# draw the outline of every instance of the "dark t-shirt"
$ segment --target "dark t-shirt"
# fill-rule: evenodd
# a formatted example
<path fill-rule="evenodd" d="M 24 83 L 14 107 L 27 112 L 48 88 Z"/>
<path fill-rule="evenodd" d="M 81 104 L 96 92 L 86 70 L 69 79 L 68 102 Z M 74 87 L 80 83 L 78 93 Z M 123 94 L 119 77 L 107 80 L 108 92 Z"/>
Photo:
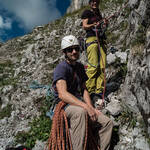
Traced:
<path fill-rule="evenodd" d="M 94 11 L 89 10 L 85 10 L 82 14 L 81 19 L 88 19 L 88 24 L 93 24 L 95 22 L 101 21 L 102 20 L 102 16 L 100 12 L 101 11 L 97 11 L 97 13 L 92 12 Z M 92 29 L 88 29 L 87 31 L 86 29 L 86 37 L 96 36 L 95 30 L 94 32 Z"/>
<path fill-rule="evenodd" d="M 67 88 L 68 92 L 69 92 L 75 96 L 79 96 L 80 95 L 81 97 L 82 90 L 82 86 L 83 84 L 88 78 L 85 72 L 84 67 L 81 63 L 78 62 L 77 61 L 75 66 L 69 64 L 65 61 L 62 62 L 56 66 L 55 71 L 54 69 L 53 82 L 54 88 L 56 88 L 56 82 L 61 79 L 66 81 L 67 85 Z M 58 95 L 57 91 L 55 91 L 57 96 L 58 96 Z"/>

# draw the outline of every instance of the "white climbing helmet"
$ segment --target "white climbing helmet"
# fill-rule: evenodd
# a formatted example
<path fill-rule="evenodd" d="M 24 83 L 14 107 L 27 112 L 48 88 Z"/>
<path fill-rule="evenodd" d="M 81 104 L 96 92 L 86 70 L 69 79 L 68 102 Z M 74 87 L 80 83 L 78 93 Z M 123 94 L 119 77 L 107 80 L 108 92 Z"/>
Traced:
<path fill-rule="evenodd" d="M 79 46 L 79 43 L 76 37 L 72 35 L 67 35 L 69 36 L 66 36 L 62 39 L 61 44 L 61 49 L 63 50 L 69 47 L 74 46 Z"/>

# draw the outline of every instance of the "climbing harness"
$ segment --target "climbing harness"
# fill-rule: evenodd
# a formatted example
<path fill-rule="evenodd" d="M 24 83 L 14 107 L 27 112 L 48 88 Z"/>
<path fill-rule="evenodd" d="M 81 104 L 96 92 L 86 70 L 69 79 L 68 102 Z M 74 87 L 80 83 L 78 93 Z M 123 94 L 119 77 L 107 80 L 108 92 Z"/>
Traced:
<path fill-rule="evenodd" d="M 96 34 L 97 40 L 87 44 L 87 45 L 83 47 L 86 48 L 92 44 L 94 43 L 98 43 L 98 47 L 100 55 L 101 55 L 100 48 L 101 47 L 100 40 L 99 38 L 103 37 L 106 30 L 107 30 L 108 24 L 107 22 L 112 18 L 114 17 L 118 17 L 120 13 L 123 9 L 127 7 L 128 1 L 124 4 L 124 6 L 122 7 L 116 12 L 110 16 L 105 19 L 105 21 L 103 20 L 99 21 L 99 25 L 95 26 L 96 27 L 92 29 Z M 106 83 L 106 75 L 105 71 L 104 62 L 103 58 L 101 56 L 102 61 L 104 76 L 104 88 L 102 96 L 102 102 L 104 105 L 105 108 L 104 96 L 105 98 Z M 89 62 L 87 59 L 87 63 L 91 66 L 95 68 L 97 68 L 100 64 L 100 60 L 96 66 L 90 63 Z M 114 49 L 111 48 L 112 52 L 114 52 Z M 87 69 L 87 66 L 85 66 L 85 69 Z"/>
<path fill-rule="evenodd" d="M 97 65 L 95 65 L 91 64 L 87 59 L 87 62 L 88 64 L 93 67 L 96 68 L 100 66 L 100 58 Z M 98 42 L 97 40 L 90 42 L 85 45 L 88 47 L 93 44 L 95 43 L 99 43 Z M 100 53 L 99 52 L 99 54 L 100 54 Z"/>
<path fill-rule="evenodd" d="M 104 73 L 104 88 L 102 96 L 102 102 L 104 105 L 105 108 L 105 104 L 104 100 L 105 96 L 106 84 L 106 74 L 104 65 L 104 61 L 102 57 L 101 56 L 102 62 L 102 63 L 104 70 L 103 69 Z M 118 12 L 116 12 L 112 15 L 106 18 L 107 21 L 111 19 L 113 17 L 117 17 L 123 9 L 127 7 L 128 1 L 127 1 L 124 6 L 125 7 L 120 8 Z M 100 33 L 103 34 L 104 34 L 104 30 L 105 32 L 107 28 L 106 20 L 104 23 L 104 19 L 103 21 L 99 21 L 101 22 L 99 23 L 101 27 L 101 31 L 102 30 Z M 99 35 L 99 29 L 98 30 L 96 25 L 95 27 L 95 31 L 97 39 L 98 44 L 98 48 L 100 52 L 100 46 L 101 48 L 99 37 L 98 33 Z"/>
<path fill-rule="evenodd" d="M 105 18 L 105 22 L 104 20 L 99 21 L 99 26 L 98 24 L 97 28 L 93 28 L 93 31 L 97 32 L 96 31 L 98 32 L 100 37 L 102 37 L 107 29 L 108 26 L 106 22 L 110 20 L 110 19 L 114 17 L 118 17 L 122 10 L 126 8 L 128 4 L 128 0 L 123 7 L 122 7 L 116 12 L 109 16 Z"/>
<path fill-rule="evenodd" d="M 98 25 L 96 30 L 95 28 L 91 29 L 95 32 L 97 31 L 99 33 L 99 37 L 103 37 L 105 32 L 106 32 L 107 28 L 107 24 L 103 21 L 105 20 L 101 20 L 100 22 L 99 20 L 99 25 Z"/>
<path fill-rule="evenodd" d="M 106 21 L 102 20 L 100 20 L 99 23 L 99 28 L 95 29 L 96 28 L 91 29 L 95 32 L 98 31 L 99 32 L 99 36 L 102 37 L 107 29 L 108 26 L 107 25 Z M 119 9 L 118 11 L 109 16 L 104 19 L 108 21 L 110 20 L 110 19 L 114 17 L 118 17 L 121 12 L 121 10 L 122 12 L 124 8 L 125 9 L 128 5 L 128 1 L 130 0 L 127 0 L 127 2 L 125 2 L 124 6 Z M 87 48 L 87 47 L 91 45 L 92 43 L 87 44 L 85 41 L 86 41 L 86 39 L 81 37 L 78 39 L 80 44 L 79 44 L 81 48 L 81 51 L 85 51 Z"/>

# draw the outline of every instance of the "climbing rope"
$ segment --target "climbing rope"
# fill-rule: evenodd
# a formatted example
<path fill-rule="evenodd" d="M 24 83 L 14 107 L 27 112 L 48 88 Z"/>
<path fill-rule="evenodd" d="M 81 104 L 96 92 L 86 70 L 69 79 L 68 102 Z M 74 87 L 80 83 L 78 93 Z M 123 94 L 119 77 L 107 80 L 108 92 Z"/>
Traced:
<path fill-rule="evenodd" d="M 54 93 L 53 89 L 51 85 L 43 85 L 38 83 L 38 81 L 34 81 L 29 85 L 29 88 L 36 90 L 34 89 L 46 89 L 46 100 L 49 101 L 50 100 L 49 97 L 54 98 Z"/>
<path fill-rule="evenodd" d="M 57 104 L 53 118 L 52 126 L 49 139 L 48 140 L 47 146 L 46 146 L 45 150 L 48 148 L 48 150 L 71 150 L 73 149 L 71 141 L 71 138 L 69 130 L 68 123 L 65 111 L 64 112 L 64 108 L 66 105 L 67 104 L 62 101 L 61 101 Z M 88 146 L 88 149 L 96 150 L 100 150 L 100 149 L 96 141 L 91 128 L 89 125 L 89 119 L 87 114 L 86 117 L 86 128 L 85 139 L 83 148 L 85 148 L 82 150 L 86 150 Z"/>
<path fill-rule="evenodd" d="M 107 24 L 108 23 L 104 22 L 104 20 L 100 20 L 102 21 L 99 21 L 99 25 L 97 25 L 101 28 L 93 28 L 92 30 L 95 32 L 99 32 L 99 36 L 102 37 L 107 29 Z M 118 11 L 107 17 L 104 19 L 108 22 L 111 18 L 115 17 L 118 17 L 121 12 L 122 11 L 127 7 L 128 3 L 129 0 L 128 0 L 123 4 L 125 5 L 118 10 Z M 86 48 L 92 44 L 94 44 L 92 42 L 90 43 L 81 42 L 84 43 L 81 45 L 83 45 L 82 47 L 85 51 L 86 49 Z M 88 61 L 87 59 L 87 63 L 91 66 L 95 68 L 96 68 L 99 66 L 99 62 L 97 65 L 94 65 L 88 62 Z M 86 70 L 88 66 L 87 65 L 83 66 L 85 67 Z"/>
<path fill-rule="evenodd" d="M 113 17 L 114 17 L 118 16 L 121 12 L 121 11 L 127 7 L 128 1 L 124 4 L 124 7 L 122 7 L 116 12 L 110 16 L 105 19 L 107 20 L 105 21 L 103 20 L 99 22 L 99 23 L 101 27 L 100 29 L 103 30 L 100 32 L 100 36 L 102 36 L 106 30 L 107 26 L 107 25 L 106 21 L 107 21 L 111 19 Z M 104 88 L 102 96 L 102 107 L 104 105 L 105 108 L 105 100 L 104 102 L 106 87 L 106 75 L 104 63 L 104 60 L 101 56 L 103 68 L 104 78 Z M 101 55 L 101 47 L 99 37 L 99 31 L 100 31 L 97 27 L 99 26 L 95 26 L 95 29 L 94 30 L 96 34 L 98 46 L 98 48 Z"/>
<path fill-rule="evenodd" d="M 48 140 L 48 150 L 63 150 L 67 149 L 68 150 L 72 150 L 72 146 L 71 139 L 68 126 L 67 118 L 63 108 L 66 106 L 66 105 L 67 104 L 62 101 L 57 104 L 53 118 L 52 126 L 50 136 Z M 65 128 L 65 133 L 64 131 Z"/>
<path fill-rule="evenodd" d="M 103 57 L 101 57 L 102 60 L 103 69 L 102 67 L 103 70 L 102 71 L 104 74 L 104 88 L 102 96 L 102 106 L 105 104 L 104 99 L 106 87 L 106 79 L 105 66 Z M 97 26 L 95 26 L 95 30 L 98 44 L 98 47 L 100 55 L 101 56 L 101 47 L 99 38 L 98 33 Z"/>
<path fill-rule="evenodd" d="M 97 29 L 93 28 L 93 32 L 94 30 L 96 33 L 96 29 L 99 33 L 99 36 L 102 37 L 107 29 L 107 25 L 106 20 L 108 22 L 111 18 L 116 17 L 118 17 L 121 12 L 121 10 L 122 12 L 124 8 L 125 9 L 127 7 L 128 3 L 129 0 L 127 0 L 124 4 L 124 6 L 122 7 L 116 12 L 109 16 L 105 18 L 105 22 L 104 20 L 100 20 L 99 23 L 98 27 L 97 25 L 98 28 Z"/>
<path fill-rule="evenodd" d="M 65 111 L 64 110 L 65 105 L 66 107 L 66 103 L 62 101 L 61 101 L 56 105 L 54 114 L 52 114 L 52 116 L 50 116 L 52 120 L 52 125 L 50 135 L 46 146 L 45 149 L 52 150 L 71 150 L 73 149 L 72 146 L 71 138 L 69 130 L 68 123 Z M 89 125 L 90 120 L 89 119 L 88 115 L 86 115 L 86 122 L 85 139 L 83 149 L 84 150 L 88 149 L 97 150 L 101 150 L 96 142 L 96 141 L 91 128 Z M 48 101 L 50 101 L 49 97 L 54 97 L 54 93 L 52 89 L 53 89 L 51 85 L 44 85 L 40 84 L 36 81 L 33 81 L 30 85 L 29 87 L 33 89 L 46 89 L 46 97 Z M 53 116 L 53 118 L 51 117 Z"/>
<path fill-rule="evenodd" d="M 56 99 L 54 89 L 51 84 L 49 85 L 43 85 L 38 83 L 38 81 L 34 81 L 30 84 L 29 88 L 36 90 L 37 89 L 46 89 L 46 101 L 50 106 L 50 110 L 46 112 L 46 116 L 50 117 L 51 121 L 54 114 L 54 110 L 55 106 L 59 101 L 60 100 Z"/>

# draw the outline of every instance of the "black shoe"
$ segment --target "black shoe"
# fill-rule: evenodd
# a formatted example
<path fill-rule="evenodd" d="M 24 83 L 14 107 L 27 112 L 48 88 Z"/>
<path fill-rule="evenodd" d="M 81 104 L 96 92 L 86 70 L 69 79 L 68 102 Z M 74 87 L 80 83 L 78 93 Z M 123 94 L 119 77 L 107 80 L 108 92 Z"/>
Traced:
<path fill-rule="evenodd" d="M 99 93 L 98 95 L 97 93 L 94 95 L 100 99 L 102 99 L 103 93 Z"/>
<path fill-rule="evenodd" d="M 95 95 L 95 93 L 91 93 L 90 96 L 90 97 L 92 100 Z"/>

